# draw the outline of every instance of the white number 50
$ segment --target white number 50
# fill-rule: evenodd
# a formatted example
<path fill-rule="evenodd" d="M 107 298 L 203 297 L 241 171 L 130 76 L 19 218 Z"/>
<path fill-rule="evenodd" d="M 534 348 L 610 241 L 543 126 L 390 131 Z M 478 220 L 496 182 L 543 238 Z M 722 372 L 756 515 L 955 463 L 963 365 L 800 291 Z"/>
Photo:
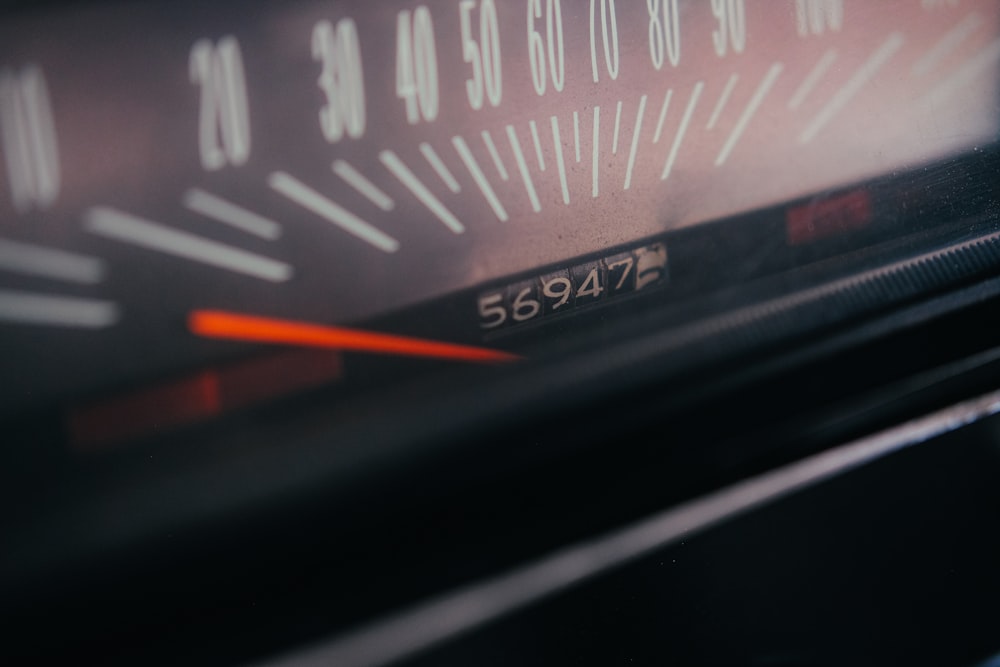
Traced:
<path fill-rule="evenodd" d="M 463 47 L 463 59 L 473 67 L 473 77 L 466 84 L 470 104 L 475 111 L 481 109 L 484 101 L 484 93 L 490 104 L 495 107 L 500 103 L 502 91 L 502 78 L 500 46 L 496 8 L 493 0 L 480 0 L 480 39 L 477 43 L 472 34 L 472 19 L 471 14 L 476 4 L 475 0 L 463 0 L 460 4 L 460 24 Z"/>

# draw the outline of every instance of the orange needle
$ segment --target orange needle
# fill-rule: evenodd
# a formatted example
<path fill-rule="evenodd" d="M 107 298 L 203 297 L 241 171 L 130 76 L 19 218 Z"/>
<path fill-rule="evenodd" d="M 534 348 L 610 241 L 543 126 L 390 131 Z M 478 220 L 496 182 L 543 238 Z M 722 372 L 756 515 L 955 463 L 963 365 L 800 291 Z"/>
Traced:
<path fill-rule="evenodd" d="M 197 310 L 190 313 L 187 323 L 191 332 L 202 337 L 346 350 L 380 354 L 434 358 L 483 363 L 512 361 L 522 359 L 517 355 L 502 351 L 423 339 L 384 334 L 370 331 L 328 326 L 305 322 L 276 319 L 221 311 Z"/>

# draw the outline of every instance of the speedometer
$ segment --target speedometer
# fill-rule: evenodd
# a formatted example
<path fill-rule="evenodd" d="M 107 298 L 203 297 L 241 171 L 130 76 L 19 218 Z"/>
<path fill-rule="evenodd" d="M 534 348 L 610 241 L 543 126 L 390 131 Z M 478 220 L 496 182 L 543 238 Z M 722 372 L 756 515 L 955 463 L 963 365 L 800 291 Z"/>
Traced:
<path fill-rule="evenodd" d="M 591 2 L 462 0 L 430 3 L 255 2 L 234 6 L 141 2 L 125 12 L 99 6 L 17 13 L 0 28 L 0 121 L 4 167 L 0 183 L 0 333 L 4 341 L 2 409 L 7 416 L 58 405 L 72 440 L 110 441 L 216 413 L 221 403 L 246 404 L 262 397 L 220 394 L 228 376 L 271 385 L 267 368 L 227 366 L 266 346 L 335 350 L 278 362 L 305 365 L 283 390 L 351 380 L 338 355 L 405 355 L 480 362 L 509 361 L 527 353 L 514 333 L 652 292 L 664 295 L 747 281 L 783 252 L 790 267 L 794 248 L 887 225 L 878 191 L 848 187 L 989 146 L 997 132 L 1000 9 L 994 2 L 909 1 L 877 4 L 847 0 Z M 111 425 L 137 412 L 151 415 L 124 429 Z M 766 223 L 745 214 L 770 209 Z"/>
<path fill-rule="evenodd" d="M 390 663 L 651 550 L 663 525 L 676 536 L 747 509 L 731 499 L 772 498 L 899 445 L 894 435 L 768 478 L 794 481 L 756 496 L 766 478 L 624 533 L 629 544 L 592 537 L 731 484 L 996 386 L 994 327 L 983 326 L 1000 295 L 1000 2 L 981 0 L 237 0 L 0 2 L 0 505 L 0 623 L 27 652 L 65 630 L 67 656 L 81 646 L 112 652 L 129 636 L 139 657 L 176 658 L 204 634 L 192 617 L 207 618 L 227 659 L 257 658 L 336 631 L 336 664 Z M 996 412 L 995 396 L 942 416 L 950 424 Z M 559 556 L 474 589 L 461 587 L 549 552 Z M 351 633 L 357 624 L 427 599 L 409 615 Z M 907 443 L 931 433 L 921 424 L 902 428 Z"/>

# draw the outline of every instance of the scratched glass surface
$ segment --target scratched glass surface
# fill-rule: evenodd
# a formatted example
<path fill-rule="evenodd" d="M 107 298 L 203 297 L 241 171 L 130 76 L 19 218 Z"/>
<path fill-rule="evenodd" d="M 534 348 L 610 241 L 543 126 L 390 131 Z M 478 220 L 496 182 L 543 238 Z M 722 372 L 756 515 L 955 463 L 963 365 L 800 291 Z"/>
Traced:
<path fill-rule="evenodd" d="M 188 337 L 184 317 L 193 309 L 220 309 L 346 325 L 488 281 L 662 233 L 928 163 L 993 143 L 1000 127 L 1000 4 L 989 0 L 741 0 L 624 2 L 563 0 L 383 2 L 317 2 L 139 3 L 20 14 L 0 27 L 0 334 L 7 348 L 24 351 L 4 369 L 23 395 L 44 386 L 70 385 L 109 370 L 162 370 L 210 358 L 218 349 Z"/>

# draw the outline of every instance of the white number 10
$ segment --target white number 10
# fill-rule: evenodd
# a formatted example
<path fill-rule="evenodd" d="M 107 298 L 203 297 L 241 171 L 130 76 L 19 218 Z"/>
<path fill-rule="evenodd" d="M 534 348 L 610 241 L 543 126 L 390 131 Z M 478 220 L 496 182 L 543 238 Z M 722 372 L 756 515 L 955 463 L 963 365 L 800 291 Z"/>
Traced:
<path fill-rule="evenodd" d="M 19 73 L 9 70 L 0 70 L 0 134 L 5 156 L 13 205 L 18 212 L 23 213 L 34 207 L 41 209 L 51 205 L 58 195 L 60 184 L 59 162 L 53 117 L 47 85 L 41 69 L 36 66 L 28 66 Z"/>

